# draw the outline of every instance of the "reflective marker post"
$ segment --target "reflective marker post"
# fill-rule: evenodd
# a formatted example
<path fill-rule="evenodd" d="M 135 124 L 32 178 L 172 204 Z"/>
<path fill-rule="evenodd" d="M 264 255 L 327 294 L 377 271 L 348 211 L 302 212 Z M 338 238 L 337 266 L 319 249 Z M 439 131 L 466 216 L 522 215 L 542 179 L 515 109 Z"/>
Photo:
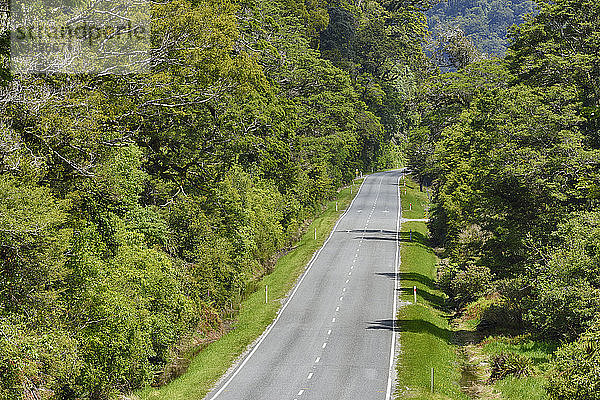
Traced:
<path fill-rule="evenodd" d="M 414 303 L 412 304 L 417 304 L 417 289 L 415 285 L 413 289 L 414 299 Z"/>

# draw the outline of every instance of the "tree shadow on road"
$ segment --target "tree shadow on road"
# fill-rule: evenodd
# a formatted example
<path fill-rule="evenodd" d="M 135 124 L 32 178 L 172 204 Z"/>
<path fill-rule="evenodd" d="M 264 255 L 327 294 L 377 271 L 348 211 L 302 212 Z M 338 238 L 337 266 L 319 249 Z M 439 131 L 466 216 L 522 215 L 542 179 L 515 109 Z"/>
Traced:
<path fill-rule="evenodd" d="M 366 330 L 383 330 L 399 332 L 418 333 L 424 333 L 433 335 L 445 341 L 450 344 L 455 344 L 457 337 L 461 337 L 463 331 L 454 331 L 449 329 L 441 328 L 430 322 L 419 319 L 413 320 L 401 320 L 383 319 L 370 322 L 367 323 Z M 464 331 L 466 333 L 469 331 Z"/>
<path fill-rule="evenodd" d="M 392 331 L 397 330 L 397 326 L 395 324 L 395 320 L 391 319 L 381 319 L 383 320 L 378 320 L 370 322 L 368 322 L 368 326 L 365 328 L 368 330 L 387 330 Z"/>

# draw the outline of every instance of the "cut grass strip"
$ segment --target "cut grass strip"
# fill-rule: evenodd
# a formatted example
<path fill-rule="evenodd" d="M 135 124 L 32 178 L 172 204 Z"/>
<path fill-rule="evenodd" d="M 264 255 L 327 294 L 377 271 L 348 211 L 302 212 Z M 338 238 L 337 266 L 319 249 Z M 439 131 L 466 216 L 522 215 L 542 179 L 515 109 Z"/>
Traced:
<path fill-rule="evenodd" d="M 293 287 L 298 278 L 304 271 L 313 254 L 321 247 L 341 214 L 357 193 L 358 185 L 354 185 L 354 190 L 347 188 L 339 192 L 337 200 L 328 202 L 327 207 L 312 223 L 295 248 L 278 260 L 272 273 L 264 278 L 258 285 L 258 290 L 242 302 L 240 310 L 232 330 L 220 339 L 204 348 L 192 361 L 187 372 L 169 384 L 161 388 L 147 388 L 139 392 L 138 396 L 144 400 L 157 399 L 180 400 L 202 400 L 217 381 L 249 346 L 259 337 L 273 320 L 282 305 L 282 301 Z M 265 305 L 265 285 L 268 285 L 269 301 Z M 313 240 L 315 227 L 317 231 L 317 241 Z M 337 201 L 339 212 L 335 211 L 335 201 Z"/>
<path fill-rule="evenodd" d="M 419 189 L 419 185 L 409 178 L 405 180 L 401 179 L 400 182 L 400 189 L 403 217 L 409 219 L 419 219 L 426 218 L 425 207 L 428 203 L 427 193 L 425 187 L 423 193 Z"/>
<path fill-rule="evenodd" d="M 398 312 L 398 331 L 400 332 L 401 354 L 397 365 L 398 379 L 396 398 L 435 399 L 468 399 L 462 392 L 458 383 L 460 379 L 459 360 L 453 341 L 453 333 L 448 322 L 450 315 L 443 310 L 447 296 L 435 288 L 435 277 L 437 258 L 427 242 L 427 226 L 423 223 L 410 222 L 402 225 L 402 241 L 400 274 L 401 284 L 401 298 L 403 305 Z M 418 184 L 408 181 L 407 186 L 407 194 L 403 195 L 404 186 L 401 182 L 401 192 L 404 208 L 405 200 L 413 200 L 413 212 L 403 212 L 404 218 L 422 218 L 423 204 L 426 200 L 426 194 L 419 192 Z M 430 392 L 431 368 L 435 371 L 434 393 Z M 413 286 L 417 287 L 417 304 L 413 304 Z M 407 233 L 412 230 L 412 242 Z"/>

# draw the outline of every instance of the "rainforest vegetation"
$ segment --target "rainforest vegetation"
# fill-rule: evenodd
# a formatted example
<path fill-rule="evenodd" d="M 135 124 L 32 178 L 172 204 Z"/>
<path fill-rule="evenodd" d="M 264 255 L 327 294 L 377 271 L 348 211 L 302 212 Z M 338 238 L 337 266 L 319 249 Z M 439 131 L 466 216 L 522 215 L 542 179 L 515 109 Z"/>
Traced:
<path fill-rule="evenodd" d="M 504 56 L 509 44 L 508 35 L 510 27 L 523 23 L 526 17 L 536 12 L 534 0 L 448 0 L 437 2 L 427 11 L 428 23 L 433 39 L 430 47 L 440 57 L 439 61 L 450 61 L 444 54 L 451 54 L 459 48 L 468 45 L 472 47 L 478 57 Z"/>
<path fill-rule="evenodd" d="M 146 74 L 18 74 L 8 69 L 9 35 L 4 30 L 0 105 L 0 398 L 105 399 L 162 381 L 169 366 L 194 339 L 220 327 L 223 314 L 231 311 L 257 279 L 269 272 L 278 253 L 293 244 L 304 225 L 340 187 L 352 181 L 358 172 L 399 166 L 402 136 L 406 133 L 404 102 L 425 65 L 422 47 L 426 33 L 425 20 L 417 6 L 394 1 L 334 2 L 283 0 L 174 0 L 152 4 L 153 63 Z"/>
<path fill-rule="evenodd" d="M 486 60 L 470 64 L 456 72 L 431 76 L 421 83 L 415 106 L 419 111 L 420 124 L 411 128 L 409 135 L 409 163 L 423 184 L 433 184 L 434 202 L 430 227 L 434 241 L 445 250 L 446 262 L 440 267 L 438 283 L 450 296 L 457 311 L 483 298 L 487 298 L 478 327 L 482 332 L 503 332 L 510 335 L 530 335 L 540 340 L 561 344 L 548 375 L 547 390 L 552 399 L 600 399 L 600 375 L 598 371 L 600 316 L 600 105 L 600 4 L 595 1 L 560 0 L 538 3 L 538 14 L 509 32 L 510 45 L 505 58 Z"/>
<path fill-rule="evenodd" d="M 338 188 L 352 181 L 357 172 L 397 167 L 405 160 L 422 185 L 433 187 L 432 239 L 445 250 L 447 261 L 440 269 L 438 285 L 449 294 L 456 311 L 482 298 L 493 299 L 482 315 L 480 330 L 537 335 L 561 343 L 546 382 L 552 399 L 600 399 L 600 210 L 600 4 L 594 0 L 539 0 L 536 14 L 510 30 L 505 58 L 474 57 L 473 50 L 502 54 L 502 31 L 532 9 L 529 2 L 495 1 L 475 6 L 487 28 L 448 48 L 455 72 L 443 73 L 425 53 L 432 44 L 425 13 L 432 5 L 425 0 L 171 0 L 152 3 L 153 63 L 145 74 L 18 74 L 9 70 L 10 36 L 4 28 L 0 44 L 0 398 L 109 399 L 162 381 L 174 360 L 199 337 L 221 328 L 224 318 L 295 240 L 305 225 Z M 450 19 L 455 1 L 432 8 L 431 21 Z"/>

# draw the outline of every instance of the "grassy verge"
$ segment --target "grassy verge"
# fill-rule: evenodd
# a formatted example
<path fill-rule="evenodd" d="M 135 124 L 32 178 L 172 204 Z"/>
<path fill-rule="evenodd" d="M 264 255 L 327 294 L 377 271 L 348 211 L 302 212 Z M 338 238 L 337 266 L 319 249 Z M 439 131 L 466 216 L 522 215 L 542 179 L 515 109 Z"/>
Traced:
<path fill-rule="evenodd" d="M 401 353 L 397 367 L 398 377 L 397 398 L 440 399 L 468 399 L 461 391 L 458 383 L 460 379 L 459 360 L 453 340 L 455 334 L 448 322 L 451 316 L 444 310 L 445 296 L 442 292 L 436 289 L 434 283 L 436 270 L 437 258 L 427 241 L 428 234 L 426 224 L 411 222 L 402 224 L 401 275 L 401 297 L 402 305 L 398 313 L 398 329 L 400 333 Z M 406 195 L 401 181 L 401 193 L 404 210 L 407 202 L 413 202 L 413 211 L 403 212 L 404 218 L 423 218 L 423 209 L 426 202 L 426 194 L 419 191 L 418 185 L 411 181 L 406 182 Z M 435 381 L 433 394 L 430 387 L 431 368 L 434 368 Z M 417 304 L 413 304 L 413 286 L 417 287 Z M 412 230 L 412 242 L 407 233 Z"/>
<path fill-rule="evenodd" d="M 428 203 L 427 193 L 425 187 L 423 192 L 420 192 L 419 185 L 412 180 L 408 178 L 400 180 L 400 190 L 403 214 L 403 217 L 409 219 L 419 219 L 426 218 L 425 210 Z"/>
<path fill-rule="evenodd" d="M 400 332 L 401 354 L 397 367 L 398 377 L 397 398 L 436 399 L 464 399 L 547 400 L 548 396 L 544 389 L 546 371 L 555 345 L 536 341 L 526 336 L 507 337 L 503 336 L 494 336 L 484 339 L 477 329 L 482 312 L 497 301 L 496 297 L 481 298 L 466 307 L 460 318 L 456 319 L 445 310 L 446 295 L 435 288 L 437 258 L 427 242 L 428 231 L 425 223 L 409 222 L 402 225 L 401 276 L 401 299 L 403 304 L 398 313 L 398 328 Z M 533 366 L 531 376 L 521 377 L 509 376 L 492 383 L 488 382 L 491 370 L 490 361 L 494 355 L 501 353 L 515 353 L 530 359 Z M 400 180 L 400 188 L 404 218 L 417 219 L 426 217 L 427 193 L 419 191 L 419 185 L 411 180 Z M 435 372 L 434 394 L 430 389 L 431 367 Z M 417 305 L 413 304 L 413 289 L 417 287 Z M 408 233 L 412 231 L 412 242 Z"/>
<path fill-rule="evenodd" d="M 187 372 L 166 386 L 159 388 L 147 388 L 137 394 L 141 399 L 195 400 L 203 398 L 217 381 L 244 351 L 257 338 L 274 319 L 285 297 L 305 268 L 315 251 L 322 246 L 343 210 L 348 206 L 359 187 L 355 184 L 351 194 L 350 188 L 343 189 L 335 200 L 328 202 L 327 207 L 313 222 L 292 251 L 279 259 L 272 273 L 264 278 L 258 285 L 258 290 L 242 302 L 240 310 L 232 330 L 220 339 L 204 348 L 193 360 Z M 269 301 L 265 304 L 265 285 L 268 285 Z M 336 212 L 336 200 L 338 203 L 339 212 Z M 317 240 L 313 239 L 316 227 Z"/>
<path fill-rule="evenodd" d="M 519 336 L 510 338 L 504 337 L 494 337 L 486 339 L 481 345 L 481 349 L 486 355 L 491 356 L 501 353 L 515 353 L 528 358 L 532 361 L 533 367 L 533 375 L 525 377 L 507 377 L 494 383 L 495 389 L 502 394 L 503 399 L 510 400 L 544 400 L 549 399 L 544 388 L 545 380 L 544 376 L 545 372 L 548 368 L 552 353 L 556 350 L 556 345 L 532 340 L 525 336 Z"/>

